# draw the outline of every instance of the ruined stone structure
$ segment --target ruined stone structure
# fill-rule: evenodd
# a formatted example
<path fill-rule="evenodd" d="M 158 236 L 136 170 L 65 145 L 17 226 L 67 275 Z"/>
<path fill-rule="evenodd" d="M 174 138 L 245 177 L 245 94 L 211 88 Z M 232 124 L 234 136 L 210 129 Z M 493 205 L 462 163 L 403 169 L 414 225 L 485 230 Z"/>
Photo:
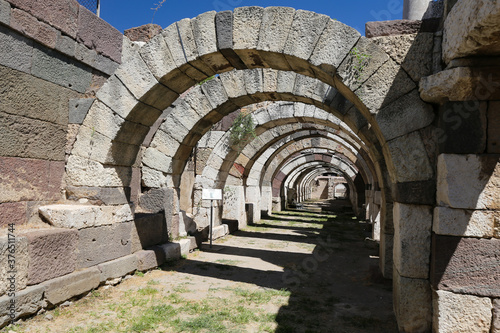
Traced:
<path fill-rule="evenodd" d="M 310 198 L 312 181 L 322 174 L 335 173 L 345 178 L 348 197 L 357 215 L 373 223 L 373 238 L 380 240 L 380 267 L 385 277 L 393 280 L 394 308 L 401 332 L 500 332 L 500 67 L 500 2 L 486 0 L 437 1 L 416 14 L 418 1 L 407 1 L 407 17 L 424 19 L 367 23 L 366 38 L 351 28 L 322 14 L 282 7 L 245 7 L 220 13 L 209 12 L 192 19 L 184 19 L 162 30 L 155 27 L 134 30 L 125 36 L 72 0 L 0 0 L 0 219 L 0 326 L 9 322 L 8 233 L 15 234 L 16 282 L 16 319 L 91 290 L 102 283 L 137 270 L 147 270 L 189 251 L 207 231 L 209 203 L 201 199 L 202 189 L 223 188 L 225 199 L 216 206 L 216 237 L 260 219 L 262 215 L 284 208 L 291 195 L 299 202 Z M 241 146 L 233 145 L 230 134 L 234 118 L 243 110 L 253 119 L 254 135 Z M 8 224 L 15 224 L 15 231 L 8 231 Z"/>

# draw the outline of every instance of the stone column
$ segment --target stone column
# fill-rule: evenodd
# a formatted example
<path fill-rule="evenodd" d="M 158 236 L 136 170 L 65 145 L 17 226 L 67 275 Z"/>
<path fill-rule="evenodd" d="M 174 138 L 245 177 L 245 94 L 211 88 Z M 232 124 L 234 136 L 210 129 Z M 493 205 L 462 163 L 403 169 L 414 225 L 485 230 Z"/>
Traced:
<path fill-rule="evenodd" d="M 423 17 L 428 8 L 431 1 L 427 0 L 405 0 L 404 2 L 403 15 L 403 19 L 416 20 L 421 20 Z"/>

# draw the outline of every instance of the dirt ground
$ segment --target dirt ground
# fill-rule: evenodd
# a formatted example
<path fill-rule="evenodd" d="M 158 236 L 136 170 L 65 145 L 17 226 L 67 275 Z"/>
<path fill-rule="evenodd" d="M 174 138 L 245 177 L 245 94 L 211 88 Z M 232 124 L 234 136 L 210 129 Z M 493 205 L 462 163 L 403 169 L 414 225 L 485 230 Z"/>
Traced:
<path fill-rule="evenodd" d="M 304 206 L 302 210 L 282 212 L 215 242 L 211 250 L 205 243 L 202 249 L 189 254 L 187 258 L 151 271 L 130 276 L 114 286 L 104 286 L 79 299 L 6 328 L 1 332 L 275 332 L 398 332 L 392 308 L 391 281 L 383 279 L 378 270 L 378 244 L 370 239 L 370 226 L 353 216 L 345 201 L 336 200 L 312 203 Z"/>

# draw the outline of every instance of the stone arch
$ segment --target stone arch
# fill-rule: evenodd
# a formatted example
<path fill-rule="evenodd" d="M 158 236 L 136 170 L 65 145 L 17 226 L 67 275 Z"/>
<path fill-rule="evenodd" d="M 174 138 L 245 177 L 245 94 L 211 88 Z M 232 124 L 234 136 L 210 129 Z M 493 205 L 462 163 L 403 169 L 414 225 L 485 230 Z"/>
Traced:
<path fill-rule="evenodd" d="M 412 183 L 421 183 L 434 180 L 435 172 L 429 161 L 426 147 L 420 130 L 430 125 L 435 117 L 432 109 L 420 100 L 417 85 L 403 69 L 373 42 L 360 36 L 355 30 L 325 16 L 310 12 L 280 7 L 246 7 L 220 13 L 211 12 L 175 23 L 141 47 L 133 44 L 125 45 L 121 65 L 99 91 L 93 104 L 81 127 L 67 163 L 66 177 L 68 185 L 124 188 L 131 185 L 134 170 L 139 168 L 141 146 L 151 127 L 167 108 L 167 122 L 173 122 L 175 131 L 169 132 L 172 137 L 164 146 L 173 153 L 164 155 L 171 160 L 166 173 L 152 172 L 150 176 L 166 187 L 177 188 L 180 174 L 193 147 L 211 125 L 239 106 L 265 100 L 301 101 L 324 109 L 349 125 L 356 134 L 368 145 L 377 167 L 385 206 L 393 201 L 392 187 L 405 188 Z M 429 273 L 423 268 L 413 271 L 399 264 L 397 273 L 425 285 Z M 363 61 L 362 72 L 354 68 L 356 57 L 353 50 L 371 55 Z M 194 116 L 195 124 L 185 124 L 176 117 L 182 110 Z M 169 109 L 178 97 L 192 87 L 188 94 L 196 99 L 180 102 Z M 200 86 L 195 84 L 215 73 L 220 75 Z M 395 231 L 398 237 L 406 235 L 400 228 Z M 142 172 L 151 172 L 146 168 L 142 168 Z M 410 206 L 408 211 L 417 212 Z"/>

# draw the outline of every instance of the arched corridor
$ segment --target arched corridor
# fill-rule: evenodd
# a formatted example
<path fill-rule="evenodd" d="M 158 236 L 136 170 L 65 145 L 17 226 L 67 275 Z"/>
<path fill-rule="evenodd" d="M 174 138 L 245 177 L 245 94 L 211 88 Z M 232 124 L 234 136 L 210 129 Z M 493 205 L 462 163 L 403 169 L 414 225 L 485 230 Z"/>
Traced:
<path fill-rule="evenodd" d="M 200 246 L 214 232 L 216 239 L 231 233 L 233 242 L 248 230 L 301 211 L 325 196 L 330 201 L 317 203 L 316 212 L 331 204 L 345 214 L 349 206 L 353 214 L 341 223 L 361 235 L 360 241 L 345 236 L 333 217 L 322 217 L 338 234 L 337 242 L 353 242 L 363 249 L 367 238 L 381 278 L 376 284 L 392 283 L 393 307 L 399 332 L 450 331 L 452 314 L 482 304 L 474 318 L 491 333 L 500 326 L 493 320 L 499 310 L 498 222 L 500 175 L 498 140 L 498 69 L 487 50 L 498 38 L 476 49 L 466 49 L 475 35 L 458 23 L 469 6 L 485 7 L 493 16 L 500 8 L 459 0 L 435 18 L 419 21 L 417 28 L 393 27 L 391 22 L 380 23 L 380 31 L 367 25 L 367 36 L 326 15 L 285 7 L 240 7 L 232 11 L 210 12 L 174 23 L 139 43 L 119 34 L 120 56 L 98 53 L 105 58 L 87 65 L 89 91 L 64 81 L 64 96 L 75 110 L 54 137 L 66 136 L 55 144 L 59 150 L 44 164 L 37 164 L 38 150 L 32 154 L 27 147 L 37 136 L 9 151 L 0 167 L 5 177 L 7 204 L 14 196 L 23 206 L 24 219 L 37 222 L 21 235 L 23 259 L 21 291 L 41 294 L 36 312 L 44 299 L 52 307 L 89 289 L 60 296 L 58 279 L 74 279 L 91 288 L 134 271 L 147 271 Z M 33 51 L 34 78 L 46 60 L 60 57 L 31 45 Z M 475 31 L 490 26 L 492 36 L 499 36 L 491 17 L 477 10 Z M 48 250 L 33 250 L 45 243 L 56 244 L 62 238 L 56 257 Z M 207 190 L 221 190 L 222 199 L 213 202 L 203 198 Z M 333 259 L 321 265 L 326 272 L 337 266 Z M 310 294 L 321 281 L 311 275 Z M 13 138 L 28 130 L 14 126 Z M 24 46 L 33 44 L 10 32 Z M 357 275 L 359 289 L 364 288 L 362 277 Z M 81 44 L 95 46 L 99 39 Z M 366 253 L 357 259 L 367 264 Z M 456 39 L 460 50 L 449 44 Z M 52 73 L 42 79 L 54 81 Z M 273 233 L 258 236 L 272 239 Z M 250 248 L 245 252 L 263 253 Z M 45 262 L 54 256 L 54 264 Z M 65 58 L 57 63 L 71 63 Z"/>

